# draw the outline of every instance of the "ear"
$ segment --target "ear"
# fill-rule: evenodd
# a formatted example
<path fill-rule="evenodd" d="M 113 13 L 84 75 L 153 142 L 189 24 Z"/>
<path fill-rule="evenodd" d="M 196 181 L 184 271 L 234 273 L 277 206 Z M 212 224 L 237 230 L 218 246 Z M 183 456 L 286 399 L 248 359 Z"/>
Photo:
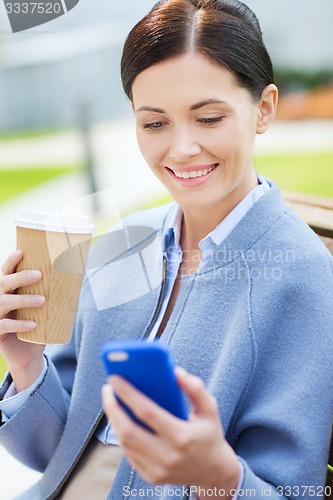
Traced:
<path fill-rule="evenodd" d="M 278 97 L 278 89 L 274 84 L 270 84 L 265 87 L 263 91 L 260 99 L 258 105 L 258 114 L 256 132 L 257 134 L 261 134 L 265 132 L 273 121 L 275 117 L 277 107 Z"/>

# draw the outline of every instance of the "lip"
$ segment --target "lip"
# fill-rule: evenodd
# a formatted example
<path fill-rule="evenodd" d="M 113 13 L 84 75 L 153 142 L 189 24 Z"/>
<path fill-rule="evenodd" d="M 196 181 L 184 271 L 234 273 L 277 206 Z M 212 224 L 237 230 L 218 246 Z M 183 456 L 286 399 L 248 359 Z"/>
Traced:
<path fill-rule="evenodd" d="M 178 177 L 174 174 L 174 171 L 170 167 L 166 167 L 166 169 L 172 179 L 178 184 L 183 185 L 181 186 L 195 187 L 199 186 L 204 183 L 208 181 L 214 175 L 215 171 L 219 168 L 220 164 L 218 163 L 214 163 L 207 165 L 198 165 L 186 167 L 178 168 L 174 170 L 181 173 L 186 172 L 196 171 L 208 169 L 214 166 L 213 170 L 204 176 L 191 178 L 186 179 Z"/>

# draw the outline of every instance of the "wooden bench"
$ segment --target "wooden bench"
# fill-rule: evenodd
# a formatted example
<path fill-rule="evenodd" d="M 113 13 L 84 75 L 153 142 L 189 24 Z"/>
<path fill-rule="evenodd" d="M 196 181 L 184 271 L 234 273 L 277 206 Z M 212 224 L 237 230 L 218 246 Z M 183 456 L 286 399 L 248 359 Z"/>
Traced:
<path fill-rule="evenodd" d="M 305 195 L 297 193 L 285 192 L 283 194 L 286 201 L 309 225 L 319 236 L 332 254 L 333 256 L 333 200 L 310 195 Z M 333 436 L 331 441 L 328 468 L 327 472 L 326 493 L 326 499 L 333 499 Z"/>

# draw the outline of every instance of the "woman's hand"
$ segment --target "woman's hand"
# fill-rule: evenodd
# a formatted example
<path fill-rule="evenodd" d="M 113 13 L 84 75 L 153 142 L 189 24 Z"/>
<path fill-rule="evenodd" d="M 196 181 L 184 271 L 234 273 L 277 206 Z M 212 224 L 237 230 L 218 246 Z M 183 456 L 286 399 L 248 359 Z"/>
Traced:
<path fill-rule="evenodd" d="M 0 279 L 0 353 L 6 361 L 10 372 L 14 380 L 17 392 L 19 392 L 30 386 L 38 377 L 42 371 L 44 364 L 43 356 L 44 346 L 36 344 L 20 341 L 14 333 L 32 330 L 36 327 L 36 323 L 29 321 L 20 321 L 15 319 L 15 310 L 22 308 L 34 308 L 42 306 L 45 302 L 45 297 L 41 296 L 25 295 L 18 295 L 14 293 L 18 288 L 37 283 L 42 279 L 42 273 L 38 271 L 25 270 L 25 271 L 16 272 L 16 267 L 22 259 L 22 251 L 17 251 L 10 255 L 2 267 L 2 271 L 3 275 Z"/>
<path fill-rule="evenodd" d="M 145 480 L 152 484 L 181 484 L 201 487 L 203 491 L 213 488 L 225 490 L 227 499 L 231 490 L 237 487 L 240 476 L 240 467 L 234 452 L 224 437 L 220 422 L 215 398 L 207 392 L 201 379 L 188 373 L 181 368 L 177 368 L 176 373 L 179 384 L 191 400 L 193 409 L 187 421 L 176 418 L 137 390 L 122 378 L 117 376 L 110 377 L 109 381 L 118 396 L 133 412 L 137 417 L 155 431 L 155 435 L 135 423 L 121 407 L 115 397 L 110 385 L 104 385 L 102 393 L 105 412 L 110 420 L 128 460 Z M 203 494 L 199 498 L 206 498 Z"/>

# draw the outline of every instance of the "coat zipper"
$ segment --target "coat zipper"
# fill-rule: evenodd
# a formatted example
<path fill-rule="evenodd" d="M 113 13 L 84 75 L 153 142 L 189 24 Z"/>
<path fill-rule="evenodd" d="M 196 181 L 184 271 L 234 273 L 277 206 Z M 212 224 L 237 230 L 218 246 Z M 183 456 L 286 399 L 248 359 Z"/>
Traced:
<path fill-rule="evenodd" d="M 167 267 L 167 260 L 165 256 L 163 256 L 163 270 L 161 288 L 160 294 L 158 300 L 157 306 L 153 317 L 147 329 L 142 338 L 143 339 L 147 339 L 149 336 L 156 322 L 162 307 L 164 298 L 166 285 Z"/>
<path fill-rule="evenodd" d="M 167 269 L 167 260 L 165 256 L 163 256 L 163 269 L 161 289 L 154 315 L 151 321 L 142 338 L 143 339 L 147 339 L 153 328 L 156 322 L 162 307 L 163 302 L 164 298 L 166 285 Z M 121 500 L 125 500 L 125 491 L 129 491 L 132 480 L 134 473 L 134 469 L 132 466 L 126 486 L 123 490 L 124 492 Z"/>
<path fill-rule="evenodd" d="M 95 433 L 98 427 L 104 416 L 104 411 L 101 411 L 97 420 L 95 424 L 91 430 L 84 444 L 79 453 L 73 462 L 70 468 L 67 472 L 65 476 L 59 484 L 55 491 L 45 500 L 54 500 L 63 487 L 66 482 L 71 474 L 85 451 L 88 444 Z"/>

